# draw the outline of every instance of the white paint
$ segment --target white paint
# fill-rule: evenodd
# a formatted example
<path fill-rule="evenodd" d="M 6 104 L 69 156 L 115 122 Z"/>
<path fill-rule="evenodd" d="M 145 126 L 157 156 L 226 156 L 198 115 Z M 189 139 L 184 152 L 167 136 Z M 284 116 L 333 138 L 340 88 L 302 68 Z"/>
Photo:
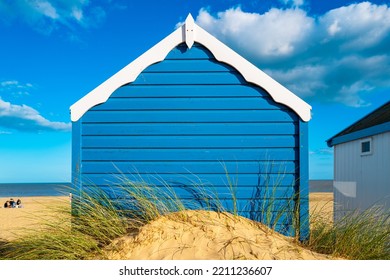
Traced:
<path fill-rule="evenodd" d="M 185 22 L 185 37 L 186 45 L 190 50 L 194 43 L 194 27 L 195 25 L 194 20 L 191 14 L 189 14 Z"/>
<path fill-rule="evenodd" d="M 356 182 L 352 181 L 334 181 L 334 187 L 342 194 L 347 197 L 351 197 L 355 198 L 356 196 Z"/>
<path fill-rule="evenodd" d="M 357 209 L 364 210 L 371 207 L 375 204 L 390 209 L 390 132 L 385 132 L 370 137 L 371 143 L 371 153 L 362 155 L 361 150 L 361 143 L 363 139 L 359 139 L 339 144 L 334 146 L 334 169 L 335 191 L 334 193 L 335 211 L 340 211 L 340 214 L 335 213 L 335 219 L 341 218 L 344 211 L 352 211 Z M 355 196 L 353 196 L 354 192 L 353 182 L 356 182 L 355 191 Z"/>
<path fill-rule="evenodd" d="M 97 87 L 70 107 L 72 121 L 78 121 L 83 115 L 87 111 L 94 106 L 105 102 L 116 89 L 123 85 L 133 82 L 142 71 L 150 65 L 164 60 L 170 51 L 178 45 L 185 42 L 190 49 L 195 41 L 209 49 L 216 59 L 232 66 L 243 76 L 246 81 L 254 84 L 262 88 L 269 93 L 272 98 L 278 103 L 286 105 L 296 112 L 302 120 L 308 122 L 311 118 L 311 106 L 245 59 L 194 23 L 193 17 L 189 14 L 184 25 L 176 30 L 135 60 Z"/>

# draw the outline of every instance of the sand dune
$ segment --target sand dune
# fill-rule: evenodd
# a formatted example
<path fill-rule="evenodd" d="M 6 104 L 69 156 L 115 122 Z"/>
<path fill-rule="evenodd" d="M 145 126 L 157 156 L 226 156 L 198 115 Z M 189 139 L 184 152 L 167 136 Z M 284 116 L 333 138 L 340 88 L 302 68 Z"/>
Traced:
<path fill-rule="evenodd" d="M 207 211 L 184 211 L 162 217 L 142 227 L 138 234 L 122 237 L 114 241 L 107 250 L 107 259 L 114 259 L 185 260 L 202 260 L 206 259 L 223 260 L 243 259 L 248 260 L 283 260 L 316 259 L 329 259 L 328 256 L 312 252 L 300 246 L 291 238 L 286 237 L 271 230 L 265 226 L 245 218 L 226 213 L 219 213 Z"/>
<path fill-rule="evenodd" d="M 308 259 L 327 259 L 331 257 L 312 252 L 300 246 L 292 239 L 279 234 L 256 222 L 229 214 L 204 211 L 185 211 L 178 213 L 174 213 L 157 219 L 141 228 L 139 232 L 116 239 L 105 251 L 105 258 L 110 259 L 225 259 L 281 259 L 285 260 Z M 56 207 L 70 207 L 69 197 L 31 197 L 22 199 L 25 208 L 17 209 L 6 209 L 0 208 L 0 239 L 11 240 L 30 229 L 39 231 L 42 227 L 42 222 L 37 222 L 38 218 L 44 219 L 56 219 Z M 332 217 L 331 204 L 333 200 L 332 194 L 326 193 L 310 194 L 310 212 L 331 221 Z"/>

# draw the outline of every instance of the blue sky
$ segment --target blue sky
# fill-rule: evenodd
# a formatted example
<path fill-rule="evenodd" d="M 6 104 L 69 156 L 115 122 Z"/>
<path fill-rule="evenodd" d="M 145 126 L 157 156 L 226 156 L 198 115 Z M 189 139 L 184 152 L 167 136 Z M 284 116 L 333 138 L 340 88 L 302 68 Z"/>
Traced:
<path fill-rule="evenodd" d="M 242 1 L 228 0 L 200 1 L 180 0 L 153 1 L 77 0 L 0 0 L 0 183 L 19 182 L 69 182 L 71 178 L 71 129 L 69 108 L 72 104 L 169 34 L 191 13 L 198 24 L 313 106 L 313 117 L 309 124 L 310 179 L 331 179 L 333 175 L 333 152 L 324 141 L 390 99 L 390 1 L 373 1 L 369 2 L 349 1 L 281 0 L 254 0 Z"/>

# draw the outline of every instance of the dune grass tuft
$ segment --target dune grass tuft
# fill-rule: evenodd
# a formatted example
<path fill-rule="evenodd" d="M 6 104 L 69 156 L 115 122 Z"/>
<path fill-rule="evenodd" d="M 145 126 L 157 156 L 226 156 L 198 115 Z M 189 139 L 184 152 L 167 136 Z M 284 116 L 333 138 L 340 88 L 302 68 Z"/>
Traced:
<path fill-rule="evenodd" d="M 331 224 L 327 221 L 319 219 L 313 224 L 310 239 L 306 245 L 310 249 L 317 252 L 343 258 L 357 260 L 369 260 L 390 259 L 390 213 L 386 212 L 382 209 L 378 207 L 372 207 L 364 211 L 356 211 L 345 216 L 342 219 Z"/>
<path fill-rule="evenodd" d="M 42 260 L 53 260 L 66 259 L 71 260 L 88 259 L 99 253 L 104 246 L 110 243 L 113 238 L 120 236 L 126 233 L 129 223 L 121 217 L 105 195 L 100 194 L 93 196 L 87 194 L 83 194 L 86 203 L 78 205 L 78 209 L 83 211 L 84 215 L 71 216 L 69 207 L 58 207 L 52 211 L 56 217 L 52 218 L 47 217 L 42 221 L 36 221 L 44 226 L 39 229 L 27 231 L 20 235 L 17 239 L 0 244 L 0 259 L 31 260 L 41 259 Z"/>
<path fill-rule="evenodd" d="M 83 192 L 75 191 L 79 195 L 73 195 L 72 212 L 66 207 L 55 209 L 55 218 L 45 218 L 45 228 L 29 232 L 12 241 L 0 241 L 0 259 L 21 259 L 32 260 L 37 259 L 50 260 L 67 259 L 71 260 L 104 259 L 105 255 L 104 250 L 114 239 L 129 234 L 136 234 L 142 226 L 162 216 L 175 212 L 179 219 L 182 210 L 200 208 L 217 212 L 224 212 L 221 201 L 217 198 L 211 199 L 216 195 L 209 186 L 195 185 L 190 188 L 186 187 L 194 197 L 193 202 L 178 197 L 173 188 L 167 185 L 162 188 L 131 181 L 123 177 L 118 185 L 104 191 L 93 187 Z M 312 222 L 310 238 L 304 246 L 316 252 L 348 259 L 390 259 L 390 220 L 389 215 L 376 207 L 366 211 L 349 215 L 339 222 L 335 223 L 310 217 Z M 291 207 L 281 208 L 277 200 L 269 199 L 266 204 L 253 204 L 256 209 L 262 211 L 263 224 L 267 224 L 272 228 L 276 227 L 278 220 L 282 220 L 286 216 L 293 215 L 298 217 L 297 213 L 291 212 Z M 236 200 L 236 190 L 232 180 L 228 186 L 231 192 L 232 200 Z M 265 193 L 272 193 L 276 192 L 277 184 L 266 186 Z M 236 216 L 239 212 L 235 206 L 231 213 Z M 184 214 L 181 220 L 186 221 Z M 188 203 L 197 203 L 193 205 Z"/>

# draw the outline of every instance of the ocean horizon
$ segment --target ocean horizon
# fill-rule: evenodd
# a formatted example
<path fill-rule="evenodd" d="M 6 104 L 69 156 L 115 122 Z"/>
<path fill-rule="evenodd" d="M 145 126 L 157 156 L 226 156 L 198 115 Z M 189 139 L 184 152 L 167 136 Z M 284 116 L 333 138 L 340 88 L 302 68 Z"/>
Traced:
<path fill-rule="evenodd" d="M 60 182 L 58 183 L 0 183 L 0 197 L 11 198 L 23 197 L 46 196 L 59 196 L 68 195 L 70 191 L 71 183 L 69 182 Z"/>
<path fill-rule="evenodd" d="M 22 197 L 45 196 L 59 196 L 68 195 L 72 184 L 69 182 L 62 182 L 58 183 L 0 183 L 0 197 L 9 198 Z M 333 192 L 333 180 L 309 180 L 309 192 Z"/>

